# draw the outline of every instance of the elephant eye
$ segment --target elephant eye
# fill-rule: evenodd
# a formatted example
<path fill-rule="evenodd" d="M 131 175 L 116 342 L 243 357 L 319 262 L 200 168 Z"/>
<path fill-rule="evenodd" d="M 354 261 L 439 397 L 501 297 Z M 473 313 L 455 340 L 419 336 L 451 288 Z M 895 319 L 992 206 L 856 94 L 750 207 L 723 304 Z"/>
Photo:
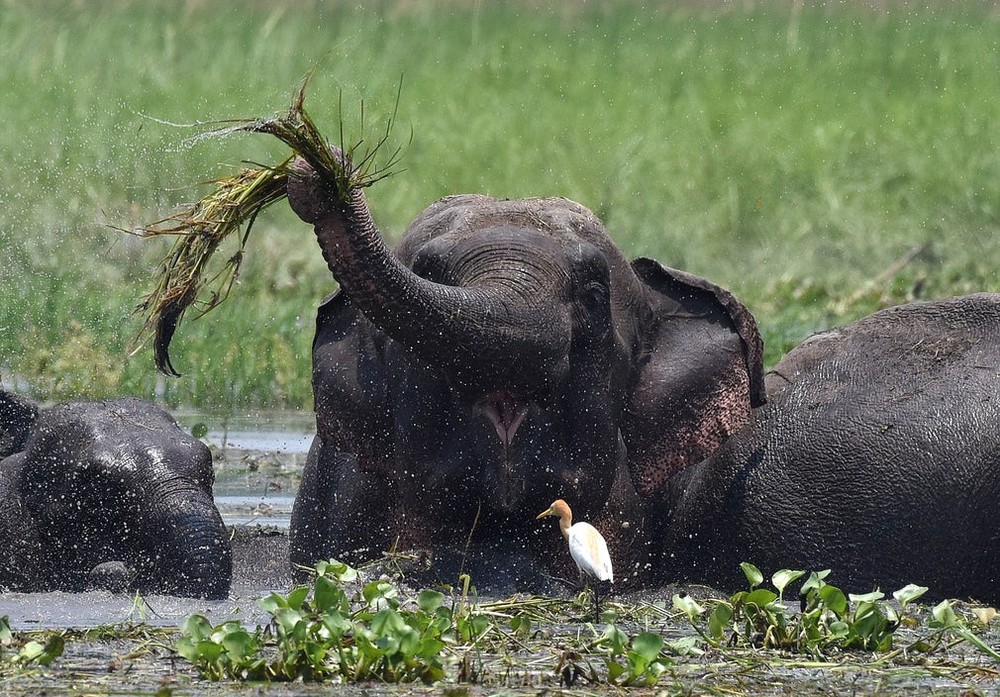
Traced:
<path fill-rule="evenodd" d="M 581 323 L 591 335 L 602 335 L 609 327 L 610 320 L 609 313 L 609 290 L 607 285 L 598 281 L 589 281 L 582 287 L 579 300 L 580 317 Z"/>
<path fill-rule="evenodd" d="M 587 307 L 588 311 L 592 311 L 605 305 L 609 296 L 608 286 L 598 281 L 590 281 L 584 285 L 581 296 L 583 301 Z"/>

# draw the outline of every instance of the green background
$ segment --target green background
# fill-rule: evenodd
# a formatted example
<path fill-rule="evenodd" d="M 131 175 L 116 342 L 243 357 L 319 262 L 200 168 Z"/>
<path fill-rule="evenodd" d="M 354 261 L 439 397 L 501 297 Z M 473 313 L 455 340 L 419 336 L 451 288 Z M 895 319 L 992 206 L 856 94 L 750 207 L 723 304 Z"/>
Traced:
<path fill-rule="evenodd" d="M 46 401 L 130 393 L 210 410 L 310 407 L 310 346 L 316 305 L 334 286 L 309 230 L 282 203 L 264 214 L 253 231 L 239 287 L 219 310 L 181 326 L 171 352 L 182 379 L 157 377 L 148 348 L 126 357 L 140 321 L 131 315 L 170 241 L 141 241 L 118 231 L 158 220 L 208 191 L 197 183 L 233 173 L 243 160 L 276 164 L 287 152 L 276 140 L 255 134 L 187 142 L 219 120 L 267 116 L 285 110 L 304 74 L 317 66 L 305 104 L 323 132 L 335 139 L 342 116 L 348 140 L 377 137 L 403 85 L 392 142 L 403 147 L 401 171 L 368 191 L 373 211 L 386 236 L 393 240 L 423 208 L 441 195 L 475 191 L 503 197 L 566 195 L 596 211 L 629 257 L 642 255 L 696 273 L 731 289 L 754 312 L 764 333 L 769 364 L 811 332 L 852 320 L 887 304 L 1000 288 L 1000 24 L 994 3 L 668 3 L 386 2 L 380 3 L 288 2 L 36 2 L 9 0 L 0 6 L 0 370 L 4 383 Z"/>

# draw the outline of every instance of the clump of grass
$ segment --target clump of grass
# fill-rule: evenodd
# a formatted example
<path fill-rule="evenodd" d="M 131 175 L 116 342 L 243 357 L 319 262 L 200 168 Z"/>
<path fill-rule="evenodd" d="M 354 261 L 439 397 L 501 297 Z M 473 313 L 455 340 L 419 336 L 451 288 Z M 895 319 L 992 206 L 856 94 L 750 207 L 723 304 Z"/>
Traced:
<path fill-rule="evenodd" d="M 237 132 L 264 133 L 276 137 L 291 148 L 292 154 L 278 165 L 245 167 L 234 175 L 214 180 L 210 192 L 189 207 L 140 229 L 136 234 L 145 238 L 172 235 L 178 237 L 155 274 L 153 288 L 137 305 L 136 312 L 146 317 L 135 341 L 134 354 L 149 333 L 153 333 L 154 360 L 158 369 L 168 375 L 179 376 L 169 357 L 169 345 L 186 310 L 195 304 L 199 317 L 212 310 L 225 300 L 238 276 L 253 223 L 261 211 L 286 197 L 287 180 L 297 156 L 305 160 L 327 185 L 336 203 L 346 203 L 353 189 L 367 187 L 390 175 L 402 151 L 398 147 L 382 166 L 376 163 L 376 157 L 388 143 L 395 116 L 394 110 L 381 137 L 371 146 L 362 151 L 362 139 L 349 146 L 345 145 L 342 118 L 340 125 L 340 146 L 335 148 L 323 137 L 303 106 L 308 76 L 297 92 L 287 113 L 266 119 L 240 120 L 200 135 L 196 139 L 225 136 Z M 209 262 L 222 243 L 231 237 L 238 237 L 238 249 L 218 271 L 209 271 Z M 361 125 L 364 129 L 364 106 L 362 102 Z"/>

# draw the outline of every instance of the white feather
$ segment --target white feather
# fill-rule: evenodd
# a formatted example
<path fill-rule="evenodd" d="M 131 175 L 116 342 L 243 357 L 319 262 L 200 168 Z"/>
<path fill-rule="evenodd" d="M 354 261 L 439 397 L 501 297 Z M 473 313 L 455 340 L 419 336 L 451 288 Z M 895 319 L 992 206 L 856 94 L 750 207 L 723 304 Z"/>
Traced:
<path fill-rule="evenodd" d="M 606 542 L 602 535 L 591 525 L 585 522 L 577 522 L 570 527 L 568 533 L 568 540 L 570 553 L 580 572 L 598 580 L 613 582 L 613 572 L 612 565 Z"/>

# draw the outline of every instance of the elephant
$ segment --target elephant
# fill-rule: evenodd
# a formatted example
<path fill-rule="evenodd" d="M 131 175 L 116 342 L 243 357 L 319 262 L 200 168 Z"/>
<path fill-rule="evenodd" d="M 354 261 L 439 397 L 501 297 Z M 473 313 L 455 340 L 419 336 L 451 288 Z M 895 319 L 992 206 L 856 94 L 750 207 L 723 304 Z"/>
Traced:
<path fill-rule="evenodd" d="M 228 596 L 232 575 L 232 558 L 228 534 L 212 498 L 213 470 L 209 447 L 182 431 L 172 417 L 157 406 L 135 397 L 101 402 L 74 402 L 39 411 L 22 450 L 0 460 L 0 555 L 0 589 L 29 592 L 60 591 L 77 592 L 97 587 L 122 586 L 142 592 L 217 599 Z M 4 394 L 2 399 L 23 404 L 27 401 Z"/>
<path fill-rule="evenodd" d="M 660 564 L 671 578 L 735 589 L 743 583 L 738 564 L 748 560 L 762 569 L 832 570 L 828 580 L 851 592 L 893 591 L 911 582 L 929 587 L 928 598 L 957 597 L 1000 603 L 1000 520 L 995 511 L 1000 495 L 1000 306 L 1000 295 L 984 293 L 888 308 L 849 325 L 814 336 L 788 353 L 766 377 L 768 403 L 755 411 L 749 423 L 708 458 L 671 477 L 664 498 L 664 549 Z"/>
<path fill-rule="evenodd" d="M 38 407 L 34 402 L 15 393 L 0 389 L 0 460 L 23 449 L 38 414 Z"/>
<path fill-rule="evenodd" d="M 300 158 L 289 175 L 286 192 L 293 211 L 314 229 L 321 251 L 339 287 L 318 309 L 313 347 L 313 382 L 317 430 L 294 505 L 290 534 L 290 556 L 294 567 L 333 557 L 356 563 L 378 557 L 386 550 L 428 549 L 442 578 L 454 583 L 458 571 L 467 571 L 483 590 L 536 589 L 554 574 L 571 574 L 573 565 L 558 536 L 535 522 L 536 513 L 560 497 L 604 533 L 615 562 L 617 588 L 656 583 L 658 495 L 671 475 L 705 458 L 749 420 L 751 409 L 764 403 L 762 343 L 754 317 L 731 293 L 704 279 L 641 257 L 629 263 L 596 216 L 582 205 L 563 198 L 504 200 L 473 194 L 444 197 L 420 213 L 391 250 L 375 225 L 362 188 L 354 188 L 339 202 L 328 182 Z"/>

